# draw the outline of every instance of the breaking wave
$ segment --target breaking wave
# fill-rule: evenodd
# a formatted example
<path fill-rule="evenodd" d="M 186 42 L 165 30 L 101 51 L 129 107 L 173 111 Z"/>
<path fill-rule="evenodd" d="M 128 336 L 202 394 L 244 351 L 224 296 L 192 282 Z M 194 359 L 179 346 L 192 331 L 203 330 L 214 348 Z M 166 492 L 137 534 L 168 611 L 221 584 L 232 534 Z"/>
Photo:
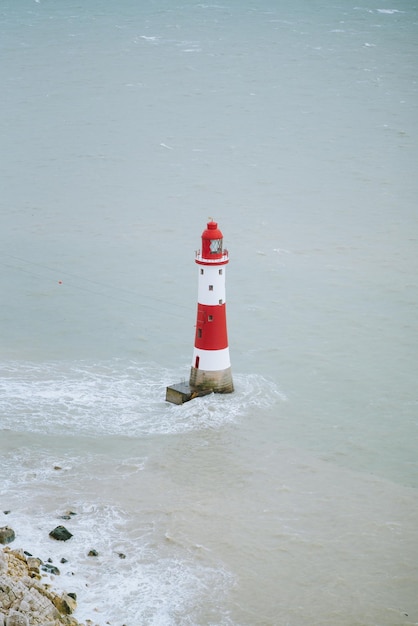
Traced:
<path fill-rule="evenodd" d="M 128 436 L 138 436 L 179 433 L 208 428 L 218 428 L 235 421 L 251 407 L 268 407 L 285 398 L 274 383 L 257 374 L 234 375 L 235 393 L 226 395 L 212 394 L 181 406 L 172 405 L 165 401 L 165 387 L 181 378 L 176 372 L 153 365 L 142 365 L 132 362 L 116 360 L 99 363 L 81 362 L 17 363 L 5 364 L 0 370 L 0 407 L 3 428 L 15 431 L 55 434 L 69 434 L 73 431 L 85 436 L 101 436 L 121 434 Z"/>

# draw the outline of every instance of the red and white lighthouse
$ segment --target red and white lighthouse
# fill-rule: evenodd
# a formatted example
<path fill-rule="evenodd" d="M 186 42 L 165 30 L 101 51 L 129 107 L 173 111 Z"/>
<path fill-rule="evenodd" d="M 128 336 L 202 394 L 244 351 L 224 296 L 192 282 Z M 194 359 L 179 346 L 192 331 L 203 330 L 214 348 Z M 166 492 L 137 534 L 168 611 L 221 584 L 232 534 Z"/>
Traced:
<path fill-rule="evenodd" d="M 228 251 L 223 248 L 223 236 L 216 222 L 211 219 L 202 234 L 202 241 L 201 250 L 197 251 L 195 259 L 199 271 L 198 278 L 198 300 L 194 350 L 189 384 L 192 390 L 199 391 L 208 390 L 219 393 L 228 393 L 233 391 L 233 385 L 227 333 L 226 304 L 226 292 L 225 288 L 226 268 L 229 261 Z"/>
<path fill-rule="evenodd" d="M 229 393 L 234 391 L 232 376 L 227 333 L 225 279 L 226 281 L 226 267 L 229 261 L 228 251 L 223 248 L 223 236 L 216 222 L 211 219 L 202 234 L 201 250 L 196 251 L 195 261 L 198 267 L 198 298 L 194 348 L 189 384 L 181 383 L 167 387 L 166 394 L 166 400 L 177 404 L 181 404 L 195 397 L 205 395 L 212 392 L 219 393 Z"/>

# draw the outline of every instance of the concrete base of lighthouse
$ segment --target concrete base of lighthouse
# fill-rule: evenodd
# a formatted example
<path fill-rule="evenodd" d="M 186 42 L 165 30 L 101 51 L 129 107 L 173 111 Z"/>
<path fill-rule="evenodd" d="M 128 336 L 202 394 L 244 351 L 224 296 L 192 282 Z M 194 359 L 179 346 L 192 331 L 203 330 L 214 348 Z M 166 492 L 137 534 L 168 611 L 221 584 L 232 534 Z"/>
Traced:
<path fill-rule="evenodd" d="M 190 385 L 193 389 L 201 391 L 208 390 L 215 393 L 230 393 L 234 391 L 232 378 L 231 367 L 218 371 L 212 371 L 204 370 L 193 367 L 191 367 L 190 380 Z"/>
<path fill-rule="evenodd" d="M 166 387 L 166 401 L 180 405 L 197 397 L 201 397 L 213 393 L 230 393 L 234 391 L 233 383 L 232 379 L 231 368 L 220 371 L 205 371 L 191 367 L 190 383 L 183 382 Z"/>
<path fill-rule="evenodd" d="M 180 405 L 195 398 L 196 397 L 200 397 L 212 393 L 212 390 L 210 389 L 199 391 L 192 389 L 188 383 L 183 382 L 166 387 L 166 401 L 176 404 Z"/>

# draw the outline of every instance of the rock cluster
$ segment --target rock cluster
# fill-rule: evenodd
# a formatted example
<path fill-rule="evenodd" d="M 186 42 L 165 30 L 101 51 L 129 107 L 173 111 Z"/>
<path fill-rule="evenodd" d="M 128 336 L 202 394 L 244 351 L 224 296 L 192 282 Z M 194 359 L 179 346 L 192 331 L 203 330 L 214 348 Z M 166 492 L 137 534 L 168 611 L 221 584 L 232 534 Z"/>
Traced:
<path fill-rule="evenodd" d="M 8 546 L 0 550 L 0 626 L 82 626 L 71 614 L 76 608 L 76 595 L 64 593 L 60 594 L 54 592 L 46 585 L 41 582 L 40 568 L 44 565 L 40 559 L 27 555 L 21 550 L 13 550 Z"/>

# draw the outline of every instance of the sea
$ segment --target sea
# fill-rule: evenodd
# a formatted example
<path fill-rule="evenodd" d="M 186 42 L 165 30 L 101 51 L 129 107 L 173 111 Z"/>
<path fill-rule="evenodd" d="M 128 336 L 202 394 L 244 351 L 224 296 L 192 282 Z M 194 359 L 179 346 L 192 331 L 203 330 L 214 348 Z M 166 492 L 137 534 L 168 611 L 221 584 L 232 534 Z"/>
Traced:
<path fill-rule="evenodd" d="M 77 594 L 76 619 L 104 626 L 398 626 L 418 624 L 418 397 L 417 393 L 418 3 L 414 0 L 218 0 L 214 3 L 189 0 L 0 0 L 0 243 L 0 526 L 11 525 L 17 536 L 12 544 L 58 566 L 61 574 L 42 578 L 54 588 Z M 208 219 L 217 220 L 230 256 L 226 279 L 229 344 L 235 392 L 206 396 L 179 406 L 165 402 L 165 386 L 188 380 L 193 349 L 198 277 L 194 258 Z M 62 523 L 74 536 L 64 544 L 49 537 L 50 531 Z"/>

